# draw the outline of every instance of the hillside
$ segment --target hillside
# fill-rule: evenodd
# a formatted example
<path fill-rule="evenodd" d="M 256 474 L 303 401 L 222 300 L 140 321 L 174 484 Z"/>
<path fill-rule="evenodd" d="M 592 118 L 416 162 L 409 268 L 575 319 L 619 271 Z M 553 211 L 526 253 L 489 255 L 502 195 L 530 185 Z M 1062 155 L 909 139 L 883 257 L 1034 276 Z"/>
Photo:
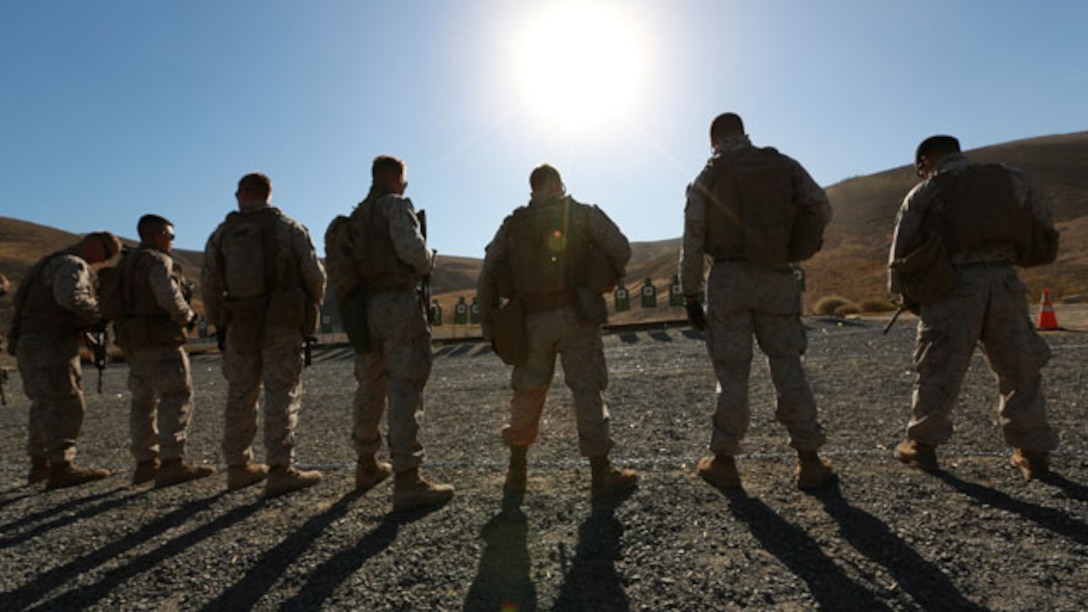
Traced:
<path fill-rule="evenodd" d="M 824 250 L 804 265 L 807 274 L 806 311 L 811 311 L 816 301 L 826 295 L 839 295 L 854 301 L 885 298 L 885 265 L 896 213 L 903 197 L 917 181 L 912 164 L 882 172 L 845 180 L 826 188 L 836 216 L 827 231 Z M 1049 286 L 1056 298 L 1088 291 L 1088 207 L 1088 131 L 1016 141 L 968 151 L 968 155 L 977 161 L 1000 162 L 1021 167 L 1033 177 L 1051 202 L 1062 238 L 1058 261 L 1053 265 L 1024 271 L 1023 277 L 1034 295 Z M 77 237 L 66 232 L 10 218 L 0 217 L 0 271 L 17 284 L 28 267 L 44 254 L 73 243 Z M 680 238 L 669 240 L 633 243 L 633 256 L 628 268 L 628 288 L 636 293 L 646 277 L 652 279 L 659 292 L 659 304 L 667 302 L 667 288 L 677 270 Z M 440 255 L 432 283 L 434 294 L 449 314 L 460 296 L 471 300 L 482 261 L 477 258 Z M 679 316 L 677 310 L 666 314 L 663 309 L 642 310 L 636 303 L 630 312 L 612 318 L 619 322 Z M 179 250 L 174 255 L 196 282 L 203 256 L 200 252 Z M 0 305 L 0 323 L 6 327 L 10 311 L 10 301 Z"/>

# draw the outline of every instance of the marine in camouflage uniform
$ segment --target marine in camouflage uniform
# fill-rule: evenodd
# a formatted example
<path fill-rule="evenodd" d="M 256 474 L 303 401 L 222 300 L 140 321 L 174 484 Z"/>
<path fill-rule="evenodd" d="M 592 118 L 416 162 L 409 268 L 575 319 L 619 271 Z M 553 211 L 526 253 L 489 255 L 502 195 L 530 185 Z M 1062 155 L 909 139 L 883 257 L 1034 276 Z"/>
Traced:
<path fill-rule="evenodd" d="M 607 387 L 608 377 L 600 329 L 606 311 L 600 293 L 588 289 L 578 272 L 588 269 L 590 248 L 600 251 L 611 267 L 615 278 L 622 278 L 632 250 L 626 237 L 600 208 L 579 203 L 567 196 L 559 171 L 549 164 L 541 164 L 530 173 L 531 199 L 527 206 L 519 208 L 505 220 L 488 246 L 478 283 L 480 314 L 484 339 L 496 340 L 494 316 L 502 297 L 517 301 L 523 311 L 527 358 L 514 366 L 511 382 L 514 393 L 509 404 L 509 420 L 502 431 L 502 438 L 512 449 L 505 487 L 508 494 L 520 494 L 525 490 L 527 450 L 537 439 L 541 414 L 554 373 L 557 355 L 561 358 L 565 381 L 572 392 L 580 454 L 590 459 L 593 494 L 611 494 L 630 490 L 638 484 L 635 471 L 613 467 L 608 457 L 615 444 L 610 432 L 610 414 L 601 394 Z M 548 253 L 534 247 L 541 244 Z"/>
<path fill-rule="evenodd" d="M 915 158 L 921 182 L 906 195 L 899 212 L 890 254 L 889 289 L 893 294 L 909 293 L 907 280 L 895 264 L 927 240 L 930 233 L 939 233 L 946 243 L 954 275 L 952 288 L 934 302 L 915 305 L 919 318 L 915 350 L 915 377 L 910 420 L 906 429 L 907 440 L 896 448 L 896 458 L 928 471 L 938 470 L 935 448 L 950 438 L 953 428 L 950 416 L 976 345 L 980 345 L 987 362 L 996 375 L 1000 397 L 998 415 L 1006 443 L 1015 448 L 1011 461 L 1028 478 L 1049 476 L 1049 452 L 1058 446 L 1058 436 L 1047 420 L 1041 373 L 1051 354 L 1047 344 L 1035 330 L 1029 318 L 1026 291 L 1013 266 L 1034 264 L 1023 256 L 1040 234 L 1051 233 L 1047 257 L 1037 263 L 1048 263 L 1056 253 L 1057 241 L 1050 205 L 1019 170 L 990 164 L 976 164 L 961 154 L 958 140 L 950 136 L 933 136 L 919 145 Z M 977 169 L 990 170 L 993 182 L 967 181 Z"/>
<path fill-rule="evenodd" d="M 745 133 L 741 117 L 727 112 L 711 122 L 710 139 L 714 152 L 704 169 L 687 190 L 683 244 L 679 267 L 680 282 L 692 323 L 706 330 L 707 348 L 719 383 L 709 448 L 713 454 L 699 461 L 698 474 L 715 486 L 731 488 L 742 485 L 735 463 L 750 422 L 748 387 L 754 336 L 767 359 L 776 393 L 775 418 L 787 428 L 790 446 L 798 452 L 797 485 L 801 488 L 818 488 L 834 476 L 828 464 L 816 455 L 826 438 L 818 419 L 817 407 L 800 360 L 807 344 L 802 322 L 800 289 L 790 264 L 812 255 L 819 246 L 824 228 L 833 215 L 826 195 L 798 162 L 770 148 L 755 148 Z M 706 284 L 708 305 L 705 317 L 698 296 L 704 288 L 705 257 L 714 258 Z"/>
<path fill-rule="evenodd" d="M 105 329 L 97 294 L 98 279 L 91 266 L 108 260 L 119 252 L 122 243 L 113 235 L 105 232 L 87 234 L 77 245 L 43 258 L 28 271 L 15 296 L 15 313 L 8 339 L 8 350 L 16 356 L 26 395 L 31 401 L 27 450 L 31 460 L 28 484 L 46 483 L 48 489 L 75 485 L 109 476 L 108 470 L 82 468 L 75 464 L 76 443 L 85 414 L 79 344 L 84 331 Z"/>
<path fill-rule="evenodd" d="M 403 511 L 445 503 L 452 498 L 454 486 L 430 482 L 419 473 L 425 452 L 421 439 L 424 410 L 423 393 L 432 368 L 431 332 L 419 283 L 432 272 L 436 253 L 427 246 L 413 203 L 403 195 L 407 184 L 405 163 L 394 156 L 376 156 L 371 167 L 372 185 L 366 198 L 354 209 L 348 222 L 350 236 L 341 244 L 327 244 L 328 262 L 334 260 L 337 249 L 351 261 L 334 272 L 334 286 L 339 297 L 358 290 L 355 298 L 364 300 L 365 322 L 359 321 L 369 339 L 364 351 L 357 351 L 355 365 L 357 388 L 354 398 L 352 440 L 357 456 L 356 489 L 365 492 L 394 473 L 393 509 Z M 387 414 L 387 440 L 392 464 L 376 459 L 382 444 L 380 425 L 383 414 Z"/>
<path fill-rule="evenodd" d="M 118 343 L 125 352 L 129 367 L 131 451 L 137 462 L 132 483 L 139 484 L 153 480 L 158 488 L 213 475 L 215 470 L 209 466 L 195 466 L 185 461 L 185 447 L 193 406 L 193 391 L 188 354 L 183 347 L 187 339 L 185 330 L 195 326 L 196 316 L 190 306 L 191 286 L 169 254 L 174 238 L 173 223 L 157 215 L 145 215 L 137 222 L 141 242 L 138 249 L 125 254 L 118 266 L 122 279 L 120 291 L 121 314 L 116 324 Z"/>
<path fill-rule="evenodd" d="M 272 185 L 266 175 L 254 173 L 241 178 L 236 195 L 238 207 L 212 234 L 207 242 L 201 278 L 202 292 L 206 313 L 219 334 L 225 334 L 223 372 L 228 384 L 223 450 L 228 467 L 227 488 L 234 491 L 267 479 L 265 495 L 274 496 L 316 484 L 321 478 L 320 472 L 295 468 L 295 438 L 302 393 L 301 379 L 305 339 L 316 331 L 318 312 L 324 296 L 325 276 L 306 228 L 269 205 Z M 267 464 L 254 463 L 251 445 L 257 430 L 257 412 L 262 383 L 264 387 L 264 442 Z"/>

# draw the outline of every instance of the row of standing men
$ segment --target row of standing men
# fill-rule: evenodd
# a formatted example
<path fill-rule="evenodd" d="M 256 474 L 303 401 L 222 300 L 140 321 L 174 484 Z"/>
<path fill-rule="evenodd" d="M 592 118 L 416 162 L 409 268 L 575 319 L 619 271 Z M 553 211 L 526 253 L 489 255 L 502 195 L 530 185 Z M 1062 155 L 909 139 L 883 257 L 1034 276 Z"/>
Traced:
<path fill-rule="evenodd" d="M 436 263 L 408 197 L 405 162 L 384 154 L 373 161 L 371 190 L 348 217 L 337 219 L 326 234 L 327 277 L 305 228 L 270 204 L 271 181 L 259 172 L 242 177 L 235 194 L 238 206 L 208 239 L 200 278 L 205 311 L 222 345 L 227 392 L 222 445 L 230 491 L 263 482 L 269 497 L 315 485 L 322 475 L 296 466 L 294 443 L 300 405 L 304 339 L 314 332 L 327 281 L 366 339 L 356 352 L 352 439 L 357 456 L 355 485 L 364 492 L 393 475 L 393 507 L 402 510 L 446 503 L 454 487 L 429 481 L 421 475 L 423 392 L 433 362 L 427 303 L 418 290 Z M 903 199 L 889 260 L 889 289 L 920 316 L 911 418 L 895 458 L 929 472 L 939 469 L 935 449 L 953 433 L 950 415 L 972 352 L 979 343 L 998 378 L 1000 423 L 1024 478 L 1046 478 L 1057 435 L 1047 422 L 1040 372 L 1050 353 L 1029 322 L 1025 294 L 1012 266 L 1040 263 L 1025 256 L 1023 229 L 1038 227 L 1057 244 L 1048 204 L 1017 169 L 977 165 L 963 156 L 954 137 L 926 138 L 914 153 L 921 182 Z M 818 450 L 827 441 L 801 361 L 805 348 L 799 289 L 790 266 L 817 253 L 833 212 L 825 194 L 799 163 L 772 148 L 752 146 L 739 116 L 725 112 L 710 124 L 712 157 L 688 189 L 679 273 L 690 322 L 706 332 L 706 345 L 719 383 L 708 455 L 698 462 L 697 474 L 716 487 L 741 487 L 736 461 L 750 418 L 747 388 L 755 338 L 766 355 L 776 393 L 775 419 L 784 425 L 797 455 L 796 484 L 800 489 L 817 489 L 838 478 Z M 121 242 L 109 232 L 93 232 L 68 249 L 45 257 L 29 270 L 15 296 L 16 314 L 7 340 L 31 402 L 27 451 L 31 461 L 27 482 L 57 489 L 103 478 L 110 472 L 76 465 L 76 443 L 84 413 L 78 343 L 86 329 L 101 329 L 110 318 L 130 366 L 133 482 L 169 486 L 214 475 L 215 468 L 186 461 L 185 444 L 194 399 L 184 334 L 196 321 L 182 272 L 170 257 L 175 227 L 164 217 L 146 214 L 138 223 L 140 246 L 122 257 L 112 278 L 100 283 L 91 267 L 120 253 Z M 637 473 L 611 464 L 610 414 L 602 396 L 608 380 L 600 328 L 606 312 L 601 294 L 623 276 L 632 250 L 625 236 L 601 209 L 568 197 L 559 170 L 544 163 L 530 173 L 531 200 L 506 218 L 487 249 L 477 287 L 483 335 L 513 368 L 509 419 L 501 434 L 511 452 L 504 491 L 519 496 L 527 487 L 527 452 L 537 438 L 544 401 L 560 356 L 576 414 L 579 453 L 588 458 L 594 495 L 618 495 L 637 487 Z M 263 384 L 265 462 L 255 461 L 252 448 Z M 935 242 L 943 237 L 941 257 L 920 266 L 911 261 Z M 951 267 L 951 285 L 933 289 L 933 268 Z M 382 415 L 387 415 L 388 462 L 380 460 Z M 980 225 L 980 215 L 1009 219 Z M 699 299 L 706 288 L 707 311 Z"/>

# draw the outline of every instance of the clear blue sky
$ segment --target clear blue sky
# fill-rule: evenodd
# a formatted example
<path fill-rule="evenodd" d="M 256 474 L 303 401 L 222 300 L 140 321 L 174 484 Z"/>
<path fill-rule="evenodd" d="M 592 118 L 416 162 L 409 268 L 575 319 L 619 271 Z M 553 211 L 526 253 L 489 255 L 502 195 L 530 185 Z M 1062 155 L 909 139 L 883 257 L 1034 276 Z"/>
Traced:
<path fill-rule="evenodd" d="M 399 155 L 409 164 L 409 197 L 430 215 L 431 244 L 443 254 L 479 257 L 505 215 L 527 199 L 529 170 L 542 160 L 556 164 L 575 198 L 600 204 L 634 242 L 679 237 L 685 187 L 709 155 L 706 131 L 711 117 L 728 109 L 742 114 L 754 143 L 775 146 L 802 162 L 822 185 L 907 164 L 918 141 L 933 133 L 953 133 L 969 148 L 1033 136 L 1088 130 L 1088 2 L 979 0 L 825 0 L 629 0 L 594 3 L 594 13 L 555 17 L 562 3 L 465 0 L 346 1 L 250 0 L 13 0 L 0 3 L 0 214 L 75 232 L 105 229 L 133 238 L 138 216 L 151 211 L 174 220 L 180 248 L 202 249 L 207 236 L 235 205 L 232 195 L 239 176 L 257 169 L 273 178 L 273 203 L 308 226 L 321 253 L 325 227 L 335 214 L 347 213 L 368 189 L 370 161 L 379 153 Z M 548 63 L 573 53 L 579 58 L 564 67 Z"/>

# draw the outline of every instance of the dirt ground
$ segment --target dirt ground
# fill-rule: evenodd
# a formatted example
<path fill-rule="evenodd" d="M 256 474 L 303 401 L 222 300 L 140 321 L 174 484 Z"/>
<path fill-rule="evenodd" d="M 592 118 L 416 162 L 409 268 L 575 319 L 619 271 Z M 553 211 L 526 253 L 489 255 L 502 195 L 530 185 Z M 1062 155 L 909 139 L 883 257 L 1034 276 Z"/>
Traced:
<path fill-rule="evenodd" d="M 523 500 L 503 500 L 501 490 L 507 452 L 497 434 L 505 418 L 509 371 L 481 342 L 439 345 L 427 394 L 426 474 L 458 487 L 453 502 L 430 512 L 393 514 L 388 483 L 360 496 L 352 490 L 354 457 L 350 441 L 352 358 L 344 349 L 320 349 L 307 372 L 297 448 L 301 464 L 325 470 L 326 480 L 310 490 L 266 501 L 258 488 L 226 494 L 223 476 L 162 490 L 129 486 L 126 367 L 118 363 L 105 372 L 102 396 L 95 393 L 97 372 L 85 371 L 88 410 L 80 445 L 80 462 L 117 470 L 109 479 L 74 489 L 46 491 L 24 487 L 27 402 L 15 373 L 7 388 L 9 404 L 0 413 L 0 596 L 4 609 L 554 610 L 915 609 L 1073 610 L 1088 607 L 1088 429 L 1085 424 L 1085 364 L 1088 318 L 1079 307 L 1059 306 L 1056 315 L 1066 330 L 1044 334 L 1055 354 L 1044 372 L 1051 420 L 1063 439 L 1052 463 L 1060 476 L 1050 483 L 1023 481 L 1007 462 L 1009 454 L 994 420 L 995 384 L 982 356 L 976 356 L 961 392 L 953 440 L 939 450 L 943 471 L 931 476 L 898 464 L 890 457 L 908 416 L 914 320 L 905 315 L 887 335 L 881 332 L 887 318 L 846 321 L 807 317 L 809 347 L 805 364 L 830 438 L 824 450 L 841 476 L 839 484 L 813 495 L 800 492 L 792 484 L 793 456 L 773 415 L 774 392 L 761 354 L 753 364 L 750 392 L 753 420 L 740 463 L 744 490 L 722 493 L 696 478 L 692 465 L 706 449 L 715 384 L 700 336 L 683 326 L 607 335 L 615 461 L 641 471 L 641 486 L 626 499 L 592 503 L 587 464 L 578 456 L 570 398 L 558 370 L 546 408 L 541 438 L 531 451 L 529 490 Z M 224 386 L 215 354 L 192 360 L 198 403 L 189 441 L 190 458 L 224 468 L 219 448 Z"/>

